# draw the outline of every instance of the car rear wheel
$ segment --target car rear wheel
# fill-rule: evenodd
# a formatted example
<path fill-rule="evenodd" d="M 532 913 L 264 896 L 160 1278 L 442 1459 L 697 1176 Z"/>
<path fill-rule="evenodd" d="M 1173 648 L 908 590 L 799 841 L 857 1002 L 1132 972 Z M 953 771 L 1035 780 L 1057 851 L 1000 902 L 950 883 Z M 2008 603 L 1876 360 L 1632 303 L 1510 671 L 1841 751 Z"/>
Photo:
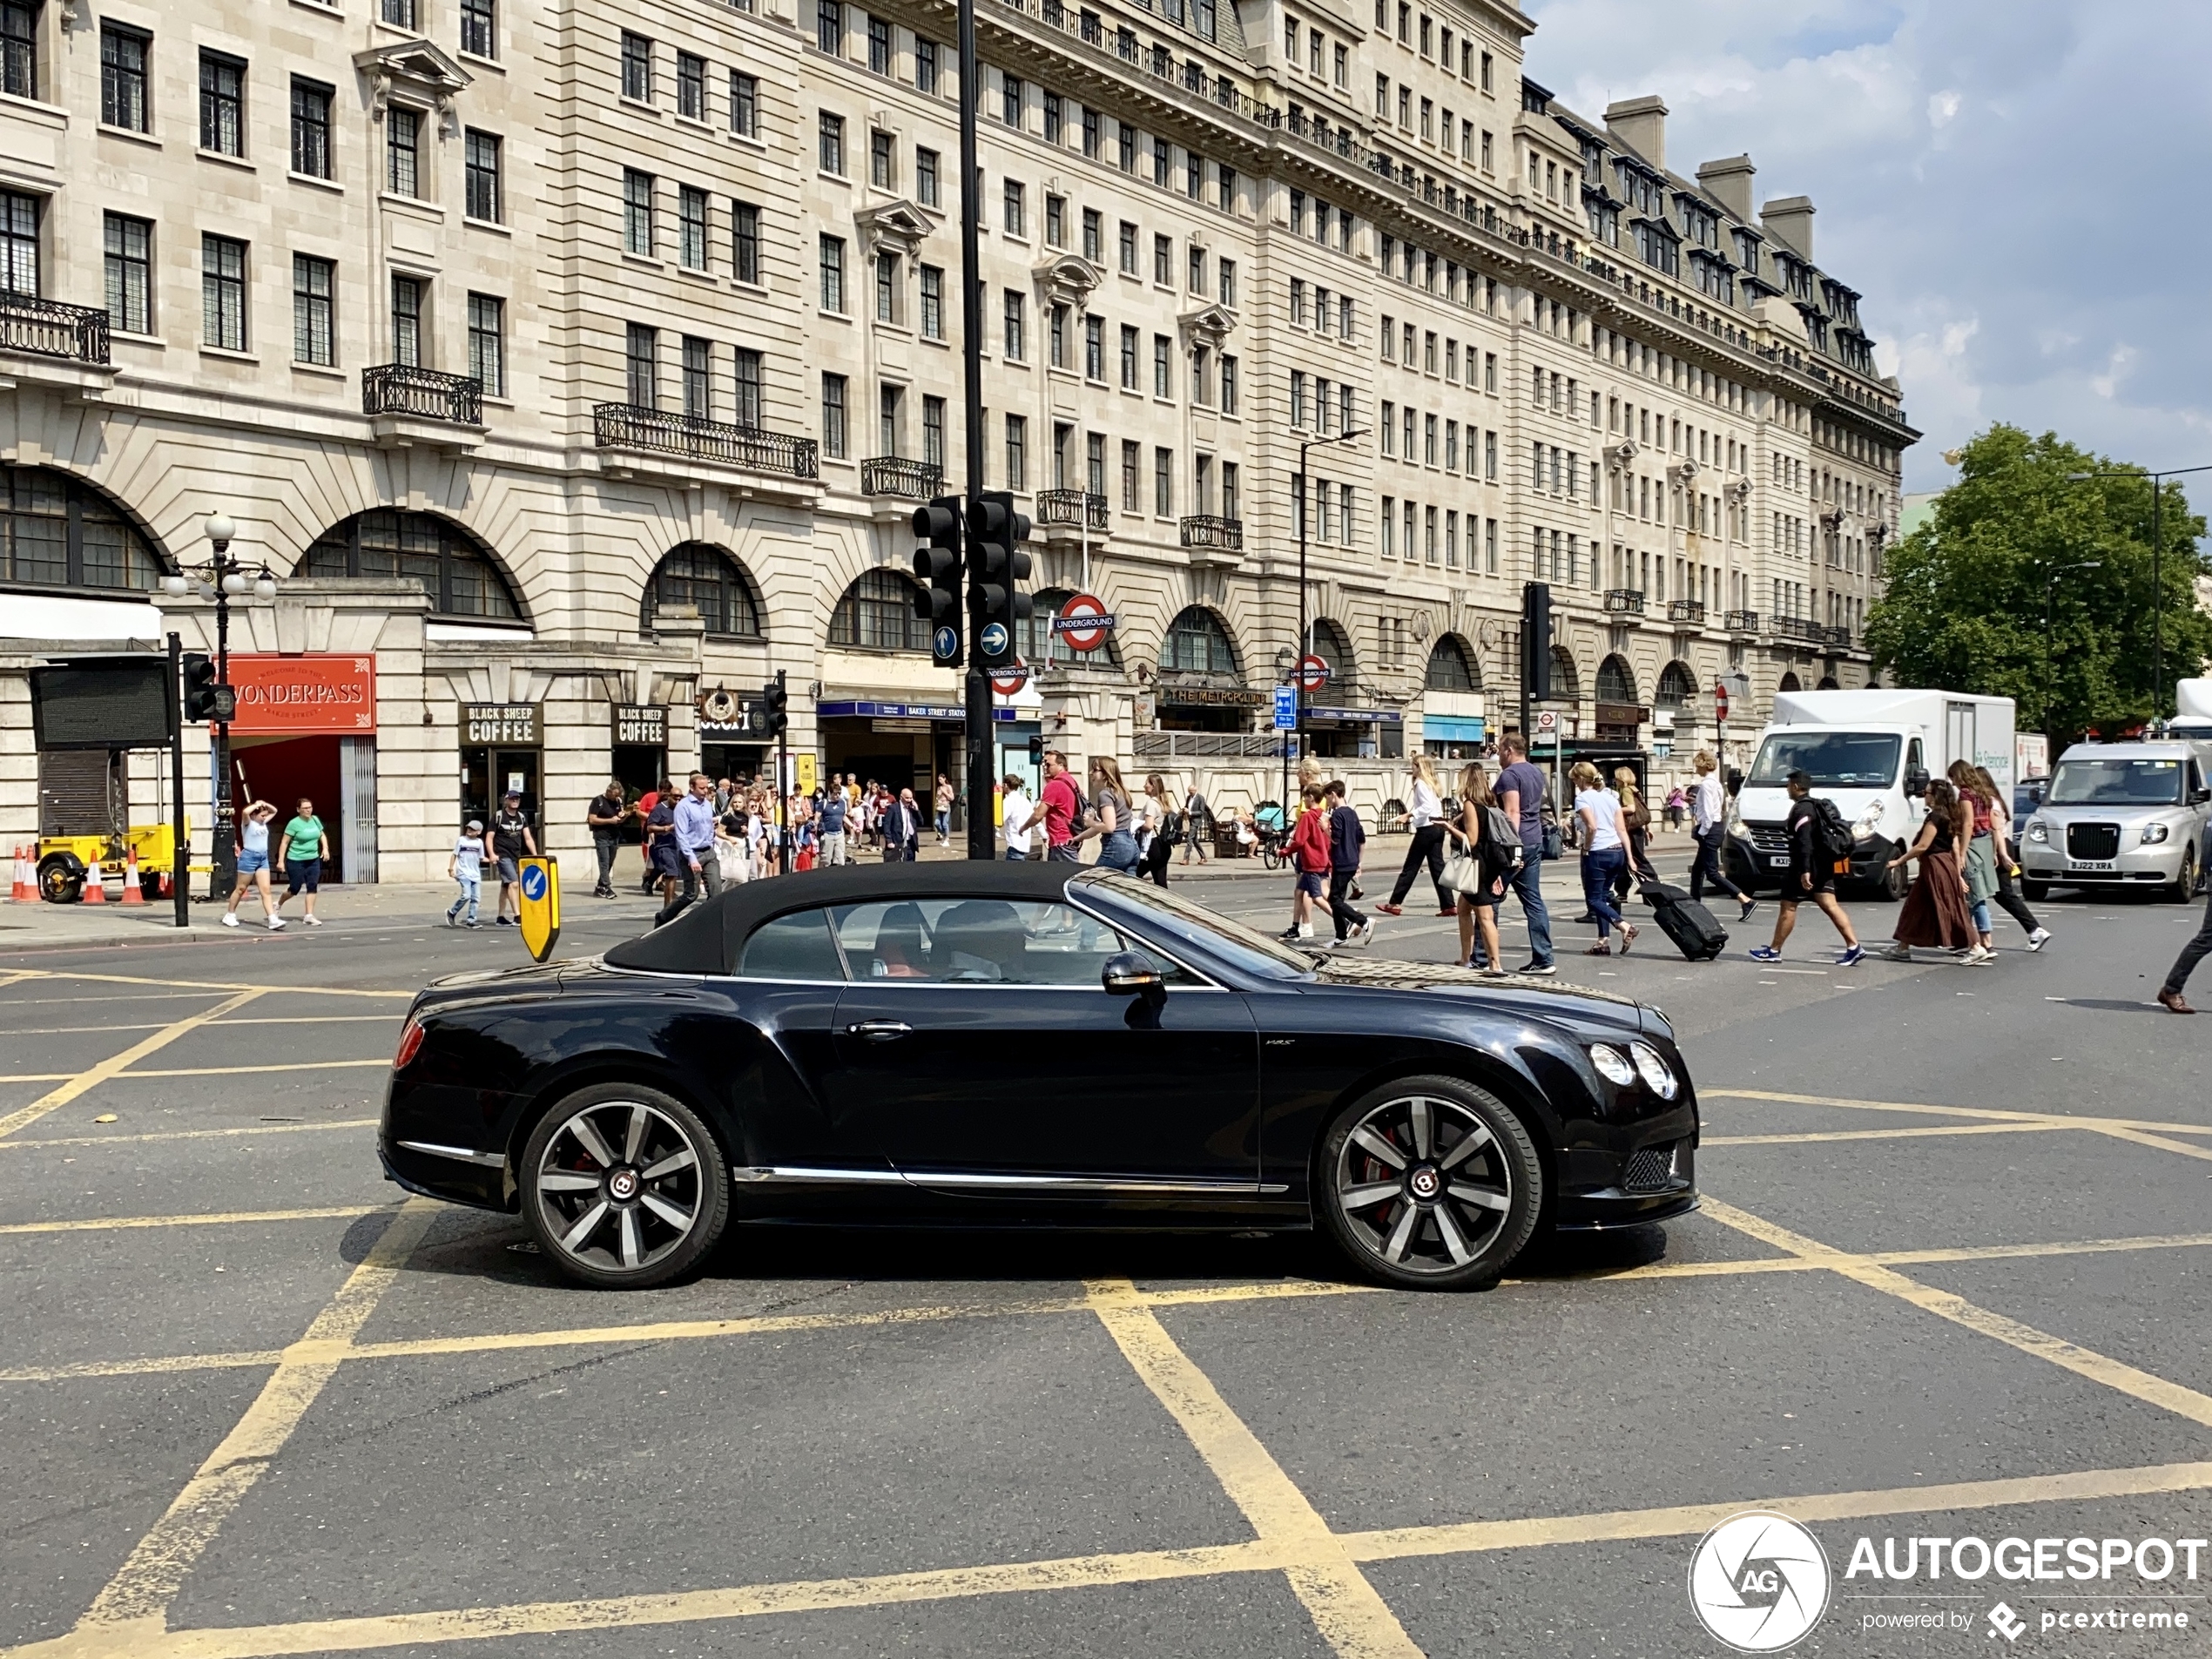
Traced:
<path fill-rule="evenodd" d="M 2196 857 L 2195 848 L 2192 847 L 2185 849 L 2175 882 L 2164 889 L 2164 895 L 2173 900 L 2187 904 L 2195 897 L 2197 882 Z"/>
<path fill-rule="evenodd" d="M 652 1089 L 611 1083 L 586 1089 L 561 1102 L 540 1122 L 527 1143 L 518 1172 L 523 1211 L 540 1248 L 567 1277 L 589 1286 L 615 1289 L 641 1288 L 666 1283 L 696 1266 L 716 1244 L 727 1222 L 729 1176 L 719 1147 L 702 1120 L 683 1103 Z"/>
<path fill-rule="evenodd" d="M 2023 878 L 2020 882 L 2020 891 L 2025 900 L 2032 904 L 2043 902 L 2048 896 L 2050 887 L 2047 882 L 2032 880 Z"/>
<path fill-rule="evenodd" d="M 1416 1288 L 1457 1289 L 1494 1282 L 1527 1241 L 1542 1204 L 1544 1174 L 1527 1131 L 1511 1110 L 1486 1091 L 1451 1078 L 1424 1076 L 1402 1080 L 1372 1091 L 1339 1114 L 1322 1141 L 1316 1200 L 1336 1241 L 1363 1271 L 1389 1284 Z"/>

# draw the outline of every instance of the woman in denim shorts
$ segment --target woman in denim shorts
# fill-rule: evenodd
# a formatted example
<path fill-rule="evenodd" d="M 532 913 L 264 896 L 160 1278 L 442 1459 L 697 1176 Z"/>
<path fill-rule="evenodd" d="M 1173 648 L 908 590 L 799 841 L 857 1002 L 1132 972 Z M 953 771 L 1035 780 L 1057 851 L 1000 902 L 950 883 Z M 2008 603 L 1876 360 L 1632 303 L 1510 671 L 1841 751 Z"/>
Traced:
<path fill-rule="evenodd" d="M 236 912 L 250 887 L 258 886 L 267 928 L 275 931 L 285 925 L 277 910 L 271 887 L 269 848 L 270 826 L 278 811 L 269 802 L 256 799 L 248 805 L 240 817 L 236 883 L 222 922 L 230 928 L 240 926 Z"/>

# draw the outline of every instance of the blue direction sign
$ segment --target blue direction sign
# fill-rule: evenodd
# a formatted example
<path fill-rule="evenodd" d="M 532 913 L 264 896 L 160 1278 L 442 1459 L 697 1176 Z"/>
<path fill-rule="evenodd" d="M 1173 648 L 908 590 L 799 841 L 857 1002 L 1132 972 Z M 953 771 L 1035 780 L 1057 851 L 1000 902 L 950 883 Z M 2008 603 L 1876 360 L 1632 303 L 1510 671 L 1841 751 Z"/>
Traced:
<path fill-rule="evenodd" d="M 1297 724 L 1296 690 L 1290 685 L 1274 687 L 1273 714 L 1273 725 L 1275 730 L 1283 731 L 1296 729 Z"/>
<path fill-rule="evenodd" d="M 994 622 L 987 624 L 977 637 L 980 649 L 985 658 L 995 658 L 1003 654 L 1008 647 L 1009 637 L 1006 627 L 1001 624 Z"/>
<path fill-rule="evenodd" d="M 933 637 L 933 654 L 940 663 L 948 663 L 957 658 L 960 650 L 959 631 L 950 624 L 943 624 L 935 629 Z"/>

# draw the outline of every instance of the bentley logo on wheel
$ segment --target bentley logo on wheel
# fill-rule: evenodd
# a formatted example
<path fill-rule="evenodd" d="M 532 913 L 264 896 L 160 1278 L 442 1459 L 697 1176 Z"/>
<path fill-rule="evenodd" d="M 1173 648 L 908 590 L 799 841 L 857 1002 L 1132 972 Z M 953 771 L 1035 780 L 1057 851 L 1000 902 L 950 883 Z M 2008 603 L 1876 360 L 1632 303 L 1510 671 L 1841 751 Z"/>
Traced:
<path fill-rule="evenodd" d="M 1436 1170 L 1432 1167 L 1421 1166 L 1414 1170 L 1409 1178 L 1409 1184 L 1413 1197 L 1423 1201 L 1433 1199 L 1440 1190 L 1441 1182 Z"/>
<path fill-rule="evenodd" d="M 1794 1644 L 1811 1629 L 1825 1611 L 1831 1591 L 1831 1571 L 1823 1547 L 1806 1527 L 1773 1512 L 1750 1511 L 1730 1517 L 1705 1534 L 1694 1554 L 1689 1575 L 1689 1600 L 1699 1620 L 1712 1636 L 1739 1652 L 1776 1653 Z"/>
<path fill-rule="evenodd" d="M 627 1200 L 636 1197 L 639 1184 L 635 1172 L 624 1170 L 617 1171 L 609 1180 L 609 1190 L 611 1197 L 618 1200 Z"/>

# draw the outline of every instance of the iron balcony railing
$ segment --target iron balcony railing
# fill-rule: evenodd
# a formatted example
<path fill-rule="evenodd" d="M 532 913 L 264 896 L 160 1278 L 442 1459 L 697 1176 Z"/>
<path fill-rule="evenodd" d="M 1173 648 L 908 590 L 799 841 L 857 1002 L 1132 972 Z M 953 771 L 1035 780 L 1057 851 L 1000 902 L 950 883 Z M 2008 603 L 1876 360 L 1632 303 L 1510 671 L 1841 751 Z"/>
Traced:
<path fill-rule="evenodd" d="M 1238 552 L 1243 550 L 1243 524 L 1242 520 L 1210 515 L 1197 515 L 1184 516 L 1179 522 L 1181 545 L 1187 549 L 1207 549 Z"/>
<path fill-rule="evenodd" d="M 1701 601 L 1678 599 L 1669 602 L 1668 617 L 1670 623 L 1702 624 L 1706 621 L 1706 605 Z"/>
<path fill-rule="evenodd" d="M 1075 489 L 1049 489 L 1037 495 L 1038 521 L 1042 525 L 1076 525 L 1103 531 L 1110 526 L 1106 496 Z"/>
<path fill-rule="evenodd" d="M 1726 611 L 1723 619 L 1724 627 L 1731 633 L 1755 634 L 1760 631 L 1760 615 L 1756 610 L 1741 609 Z"/>
<path fill-rule="evenodd" d="M 98 365 L 110 363 L 110 316 L 108 311 L 69 305 L 12 292 L 0 292 L 0 350 Z"/>
<path fill-rule="evenodd" d="M 603 403 L 594 406 L 595 442 L 598 448 L 676 455 L 803 479 L 819 477 L 817 441 L 621 403 Z"/>
<path fill-rule="evenodd" d="M 1646 595 L 1641 590 L 1625 589 L 1608 590 L 1604 595 L 1604 608 L 1608 614 L 1640 616 L 1645 612 Z"/>
<path fill-rule="evenodd" d="M 403 415 L 470 426 L 482 426 L 482 381 L 472 377 L 437 372 L 411 365 L 388 364 L 363 369 L 361 378 L 363 413 L 371 415 Z"/>
<path fill-rule="evenodd" d="M 1853 644 L 1852 628 L 1846 624 L 1829 625 L 1825 630 L 1828 644 L 1832 647 L 1841 649 L 1851 649 Z"/>
<path fill-rule="evenodd" d="M 1770 630 L 1776 637 L 1798 640 L 1817 644 L 1827 643 L 1829 631 L 1825 625 L 1804 617 L 1782 616 L 1772 618 Z"/>
<path fill-rule="evenodd" d="M 865 459 L 861 464 L 862 493 L 870 496 L 885 496 L 926 501 L 941 492 L 944 471 L 940 464 L 894 455 Z"/>

